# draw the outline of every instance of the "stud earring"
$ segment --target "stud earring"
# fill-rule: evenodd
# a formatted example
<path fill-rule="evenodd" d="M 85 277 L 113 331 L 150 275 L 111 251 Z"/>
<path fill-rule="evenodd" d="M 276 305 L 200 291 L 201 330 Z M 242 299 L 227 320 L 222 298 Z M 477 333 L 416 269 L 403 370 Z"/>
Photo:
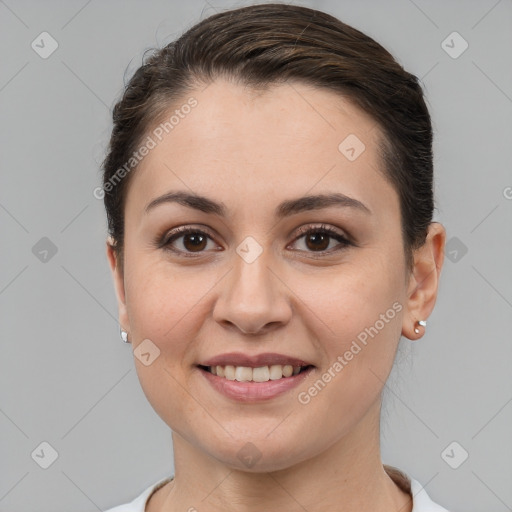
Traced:
<path fill-rule="evenodd" d="M 426 322 L 425 320 L 421 320 L 417 322 L 418 325 L 422 327 L 426 327 Z M 420 330 L 417 326 L 414 330 L 415 333 L 418 334 L 420 333 Z"/>
<path fill-rule="evenodd" d="M 128 333 L 122 329 L 120 329 L 120 336 L 123 342 L 126 343 L 130 343 L 128 339 Z"/>

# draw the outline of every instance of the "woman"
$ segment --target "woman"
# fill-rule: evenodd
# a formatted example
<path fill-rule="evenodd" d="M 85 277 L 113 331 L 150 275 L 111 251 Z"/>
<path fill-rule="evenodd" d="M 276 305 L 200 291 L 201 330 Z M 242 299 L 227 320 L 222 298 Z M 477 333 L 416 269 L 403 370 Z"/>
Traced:
<path fill-rule="evenodd" d="M 391 370 L 401 334 L 411 340 L 422 338 L 436 299 L 444 253 L 445 229 L 433 220 L 432 132 L 430 119 L 417 78 L 404 70 L 385 49 L 367 36 L 325 13 L 293 5 L 256 5 L 217 14 L 197 24 L 176 41 L 154 53 L 134 75 L 113 112 L 114 127 L 104 167 L 104 196 L 110 235 L 106 248 L 116 287 L 123 340 L 132 344 L 137 372 L 147 399 L 173 432 L 175 475 L 150 486 L 131 503 L 110 510 L 117 512 L 232 511 L 326 511 L 419 512 L 447 510 L 433 503 L 417 481 L 395 468 L 381 464 L 379 426 L 382 390 Z"/>

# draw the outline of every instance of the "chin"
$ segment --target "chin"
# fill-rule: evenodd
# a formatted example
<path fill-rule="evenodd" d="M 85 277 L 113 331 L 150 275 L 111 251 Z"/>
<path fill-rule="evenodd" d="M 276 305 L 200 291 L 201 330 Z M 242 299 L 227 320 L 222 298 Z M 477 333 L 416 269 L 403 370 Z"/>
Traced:
<path fill-rule="evenodd" d="M 282 449 L 277 451 L 270 451 L 264 448 L 261 450 L 253 443 L 248 442 L 240 448 L 236 453 L 223 454 L 216 453 L 212 454 L 219 462 L 233 470 L 254 474 L 274 472 L 278 471 L 285 470 L 307 459 L 307 457 L 299 458 L 297 454 L 292 452 L 292 449 L 286 451 Z"/>
<path fill-rule="evenodd" d="M 200 447 L 203 451 L 222 464 L 234 470 L 251 473 L 265 473 L 287 469 L 308 459 L 308 453 L 311 447 L 304 447 L 304 436 L 293 435 L 277 436 L 272 439 L 268 437 L 268 429 L 264 435 L 239 435 L 232 438 L 211 440 Z"/>

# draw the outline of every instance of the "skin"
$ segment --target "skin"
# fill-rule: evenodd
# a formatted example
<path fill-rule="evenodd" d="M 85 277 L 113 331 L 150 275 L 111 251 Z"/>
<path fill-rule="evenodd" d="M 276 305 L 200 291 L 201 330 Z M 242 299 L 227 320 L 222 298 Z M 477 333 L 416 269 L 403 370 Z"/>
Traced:
<path fill-rule="evenodd" d="M 414 269 L 406 272 L 398 194 L 381 172 L 376 146 L 380 131 L 373 119 L 333 92 L 298 83 L 279 85 L 260 92 L 219 78 L 204 89 L 191 92 L 199 104 L 145 157 L 131 178 L 125 209 L 124 270 L 120 268 L 110 241 L 106 247 L 118 298 L 120 324 L 127 331 L 134 350 L 147 338 L 159 348 L 160 354 L 148 367 L 134 358 L 142 389 L 155 410 L 173 431 L 175 479 L 155 493 L 147 505 L 148 512 L 200 511 L 302 511 L 319 512 L 343 509 L 349 511 L 411 512 L 411 497 L 400 490 L 383 469 L 380 454 L 379 425 L 382 389 L 392 367 L 400 335 L 416 341 L 424 332 L 415 333 L 416 321 L 428 318 L 434 306 L 444 254 L 445 230 L 439 223 L 431 223 L 425 245 L 414 252 Z M 195 365 L 218 354 L 237 351 L 253 355 L 271 351 L 297 357 L 312 363 L 316 367 L 300 386 L 266 402 L 241 404 L 214 391 Z M 298 394 L 305 391 L 349 349 L 353 340 L 398 301 L 401 309 L 308 404 L 299 403 Z M 284 200 L 338 191 L 365 204 L 371 213 L 337 206 L 302 212 L 278 220 L 273 209 Z M 169 191 L 193 192 L 223 204 L 228 213 L 223 217 L 174 203 L 162 204 L 145 213 L 145 206 Z M 157 246 L 162 235 L 183 224 L 205 229 L 212 235 L 202 253 L 181 237 L 173 243 L 176 250 L 189 251 L 191 258 Z M 332 237 L 323 257 L 298 228 L 324 224 L 353 239 L 353 245 L 342 246 Z M 355 161 L 349 161 L 337 148 L 348 134 L 356 134 L 367 148 Z M 259 242 L 263 253 L 250 265 L 236 253 L 236 247 L 249 235 Z M 262 458 L 249 469 L 236 455 L 248 441 L 255 445 Z"/>

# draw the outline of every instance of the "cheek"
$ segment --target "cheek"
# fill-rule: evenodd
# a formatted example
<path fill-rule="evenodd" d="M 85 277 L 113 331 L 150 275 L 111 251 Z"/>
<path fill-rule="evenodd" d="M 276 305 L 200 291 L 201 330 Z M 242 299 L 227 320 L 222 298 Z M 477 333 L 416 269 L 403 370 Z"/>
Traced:
<path fill-rule="evenodd" d="M 315 312 L 321 332 L 331 335 L 334 340 L 333 347 L 337 349 L 345 348 L 340 343 L 353 338 L 376 323 L 379 331 L 391 331 L 387 328 L 401 322 L 396 309 L 392 307 L 395 302 L 402 303 L 405 285 L 400 264 L 395 266 L 385 262 L 381 257 L 372 261 L 355 261 L 349 265 L 339 267 L 336 271 L 324 276 L 297 277 L 293 279 L 295 289 L 303 302 Z M 385 315 L 384 326 L 380 320 L 381 315 Z"/>
<path fill-rule="evenodd" d="M 203 302 L 214 281 L 206 275 L 178 270 L 167 262 L 132 251 L 125 261 L 126 281 L 126 299 L 133 345 L 135 366 L 141 387 L 149 402 L 163 421 L 178 431 L 186 431 L 193 404 L 184 389 L 188 388 L 187 381 L 190 377 L 190 367 L 195 357 L 195 339 L 203 321 L 197 317 L 205 313 Z M 151 340 L 159 350 L 158 356 L 147 366 L 137 356 L 137 347 L 145 340 Z"/>
<path fill-rule="evenodd" d="M 343 269 L 319 286 L 319 281 L 305 283 L 300 292 L 301 297 L 307 298 L 306 304 L 316 315 L 309 315 L 315 325 L 310 325 L 310 330 L 315 333 L 324 356 L 322 368 L 299 389 L 298 400 L 306 409 L 311 408 L 317 416 L 323 418 L 322 428 L 335 436 L 342 432 L 348 432 L 358 420 L 368 413 L 372 406 L 378 399 L 392 367 L 401 330 L 402 305 L 400 291 L 399 268 L 385 273 L 377 265 L 370 270 L 367 266 L 364 271 Z"/>
<path fill-rule="evenodd" d="M 189 320 L 201 310 L 201 301 L 205 299 L 209 290 L 214 284 L 213 276 L 203 273 L 194 272 L 190 269 L 177 269 L 163 258 L 150 257 L 134 254 L 127 262 L 128 278 L 126 282 L 126 299 L 131 329 L 140 337 L 162 341 L 167 339 L 176 338 L 176 345 L 175 350 L 179 350 L 180 346 L 185 344 L 183 328 L 195 324 Z"/>
<path fill-rule="evenodd" d="M 323 369 L 330 369 L 336 375 L 335 379 L 327 375 L 325 379 L 332 379 L 348 389 L 343 390 L 343 396 L 357 396 L 367 385 L 370 395 L 383 385 L 378 378 L 385 380 L 392 366 L 402 327 L 402 315 L 405 285 L 400 260 L 376 255 L 374 259 L 339 267 L 337 271 L 324 278 L 295 279 L 297 293 L 304 300 L 303 316 L 307 315 L 311 322 L 309 328 L 318 341 L 319 348 L 324 354 Z M 398 263 L 393 266 L 389 261 Z M 308 313 L 308 309 L 315 314 Z M 340 363 L 334 368 L 336 362 Z"/>

